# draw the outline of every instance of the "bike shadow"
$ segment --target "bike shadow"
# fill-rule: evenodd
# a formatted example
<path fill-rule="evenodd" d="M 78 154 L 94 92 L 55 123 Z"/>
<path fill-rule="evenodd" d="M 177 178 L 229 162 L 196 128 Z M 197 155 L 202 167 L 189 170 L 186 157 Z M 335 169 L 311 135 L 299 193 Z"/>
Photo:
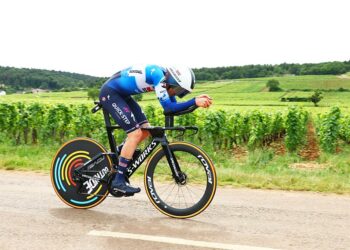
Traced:
<path fill-rule="evenodd" d="M 143 229 L 147 228 L 152 231 L 153 228 L 157 230 L 157 225 L 162 228 L 174 229 L 177 230 L 190 229 L 197 231 L 206 231 L 207 228 L 215 229 L 219 230 L 220 228 L 214 223 L 209 222 L 201 220 L 196 218 L 182 219 L 177 219 L 161 216 L 140 216 L 134 217 L 123 214 L 118 214 L 93 210 L 78 209 L 70 208 L 53 208 L 49 210 L 49 214 L 54 217 L 60 220 L 65 221 L 69 221 L 70 223 L 98 225 L 105 225 L 110 224 L 119 225 L 126 225 L 133 226 L 134 229 L 138 228 Z"/>
<path fill-rule="evenodd" d="M 125 223 L 132 218 L 124 215 L 112 214 L 105 212 L 98 211 L 92 210 L 79 209 L 69 208 L 54 208 L 49 210 L 50 215 L 56 218 L 61 220 L 65 220 L 76 223 L 92 224 L 96 225 L 97 224 L 112 224 L 110 223 L 121 224 Z"/>

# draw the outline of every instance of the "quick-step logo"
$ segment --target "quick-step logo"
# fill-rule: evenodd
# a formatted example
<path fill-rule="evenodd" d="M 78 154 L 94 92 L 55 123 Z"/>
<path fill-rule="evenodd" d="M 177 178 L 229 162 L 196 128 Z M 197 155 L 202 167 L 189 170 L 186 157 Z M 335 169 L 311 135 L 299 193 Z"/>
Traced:
<path fill-rule="evenodd" d="M 113 108 L 114 108 L 117 113 L 126 124 L 130 124 L 130 122 L 127 117 L 123 112 L 117 105 L 116 103 L 112 103 Z"/>

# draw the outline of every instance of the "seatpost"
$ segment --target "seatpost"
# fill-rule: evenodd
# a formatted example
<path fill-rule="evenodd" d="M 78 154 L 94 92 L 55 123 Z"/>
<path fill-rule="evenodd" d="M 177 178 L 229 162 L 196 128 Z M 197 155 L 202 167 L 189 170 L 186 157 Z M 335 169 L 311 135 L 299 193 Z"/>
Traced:
<path fill-rule="evenodd" d="M 168 127 L 173 127 L 174 125 L 174 116 L 170 115 L 166 115 L 165 118 L 165 126 Z"/>
<path fill-rule="evenodd" d="M 110 120 L 109 113 L 104 108 L 103 110 L 104 117 L 107 133 L 109 142 L 111 150 L 114 153 L 116 153 L 116 143 L 115 139 L 113 135 L 113 129 Z M 113 156 L 113 161 L 115 165 L 117 162 L 116 158 L 115 160 Z"/>

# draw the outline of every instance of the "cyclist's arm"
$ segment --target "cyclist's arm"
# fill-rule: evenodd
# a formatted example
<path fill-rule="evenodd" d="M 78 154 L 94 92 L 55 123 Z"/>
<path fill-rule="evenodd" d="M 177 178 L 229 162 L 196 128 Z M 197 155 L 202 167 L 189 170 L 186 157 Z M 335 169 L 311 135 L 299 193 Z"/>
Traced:
<path fill-rule="evenodd" d="M 165 112 L 176 112 L 185 110 L 190 107 L 196 105 L 195 100 L 195 98 L 192 99 L 186 102 L 177 103 L 176 98 L 174 97 L 170 97 L 167 92 L 167 91 L 164 87 L 163 89 L 162 83 L 165 79 L 164 73 L 161 68 L 154 65 L 151 65 L 146 68 L 147 75 L 146 80 L 152 83 L 153 83 L 155 91 L 159 101 L 163 108 Z"/>
<path fill-rule="evenodd" d="M 195 98 L 190 99 L 189 101 L 177 103 L 175 96 L 170 97 L 167 92 L 165 88 L 162 87 L 160 83 L 155 86 L 155 91 L 159 100 L 159 101 L 163 108 L 165 112 L 177 112 L 185 110 L 188 108 L 196 105 L 195 100 Z"/>

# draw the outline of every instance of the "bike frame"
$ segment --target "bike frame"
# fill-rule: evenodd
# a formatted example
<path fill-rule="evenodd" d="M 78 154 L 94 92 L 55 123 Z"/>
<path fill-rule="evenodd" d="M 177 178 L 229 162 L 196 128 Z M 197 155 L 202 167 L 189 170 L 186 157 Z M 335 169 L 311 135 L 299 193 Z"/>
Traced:
<path fill-rule="evenodd" d="M 150 128 L 141 128 L 144 130 L 148 130 L 153 138 L 153 139 L 149 144 L 137 158 L 132 160 L 127 170 L 127 177 L 130 178 L 133 174 L 152 153 L 157 147 L 160 144 L 162 147 L 171 170 L 176 182 L 181 183 L 184 181 L 184 177 L 181 173 L 179 165 L 173 153 L 170 148 L 165 132 L 166 129 L 177 129 L 174 127 L 170 127 L 166 128 L 160 127 L 152 127 Z M 117 129 L 121 129 L 121 127 L 116 125 L 112 125 L 110 119 L 109 113 L 103 109 L 104 119 L 105 121 L 108 139 L 110 146 L 111 152 L 107 153 L 101 153 L 95 156 L 90 160 L 83 165 L 77 168 L 76 173 L 83 169 L 89 169 L 81 172 L 89 173 L 94 172 L 95 171 L 90 170 L 93 166 L 107 155 L 111 158 L 114 165 L 118 165 L 118 155 L 116 151 L 116 142 L 114 136 L 113 131 Z M 93 179 L 97 181 L 103 181 L 101 179 L 80 173 L 82 177 Z M 192 127 L 185 128 L 183 126 L 181 130 L 192 129 L 194 128 Z"/>

